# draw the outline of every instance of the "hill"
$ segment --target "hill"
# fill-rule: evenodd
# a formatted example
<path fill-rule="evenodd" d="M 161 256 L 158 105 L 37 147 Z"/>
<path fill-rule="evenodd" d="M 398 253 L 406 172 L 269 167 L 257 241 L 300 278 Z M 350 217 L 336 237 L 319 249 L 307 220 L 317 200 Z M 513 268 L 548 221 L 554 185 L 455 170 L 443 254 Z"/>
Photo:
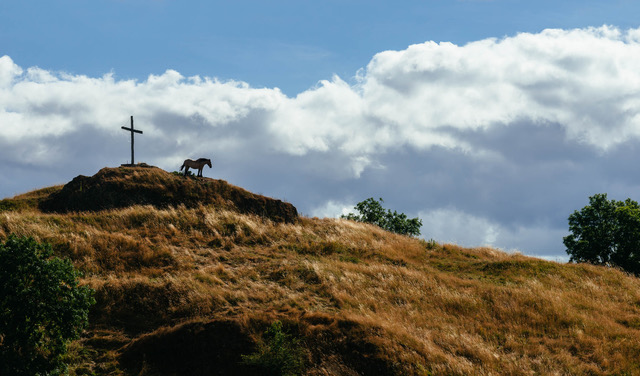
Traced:
<path fill-rule="evenodd" d="M 103 169 L 91 178 L 77 178 L 64 187 L 51 187 L 0 201 L 0 239 L 11 233 L 26 235 L 51 243 L 56 253 L 70 258 L 84 273 L 83 282 L 96 290 L 97 305 L 92 310 L 88 332 L 71 347 L 71 375 L 252 375 L 256 367 L 242 363 L 241 355 L 256 352 L 266 329 L 279 320 L 285 332 L 298 339 L 308 375 L 640 375 L 640 280 L 617 270 L 589 265 L 560 264 L 486 248 L 469 249 L 397 235 L 370 225 L 343 220 L 297 217 L 293 220 L 247 208 L 222 193 L 236 188 L 210 179 L 187 179 L 150 167 Z M 123 186 L 139 195 L 114 196 Z M 269 201 L 258 195 L 255 202 Z M 204 190 L 212 197 L 202 199 Z M 202 201 L 188 201 L 197 195 Z"/>

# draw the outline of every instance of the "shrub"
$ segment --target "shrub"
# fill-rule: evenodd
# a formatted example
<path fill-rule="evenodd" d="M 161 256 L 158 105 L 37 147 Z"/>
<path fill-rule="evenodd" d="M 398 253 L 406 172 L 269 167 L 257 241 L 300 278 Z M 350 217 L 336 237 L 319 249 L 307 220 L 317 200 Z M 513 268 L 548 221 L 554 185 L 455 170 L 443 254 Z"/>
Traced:
<path fill-rule="evenodd" d="M 432 250 L 436 249 L 438 247 L 438 243 L 432 238 L 431 238 L 427 241 L 423 241 L 423 243 L 427 249 Z"/>
<path fill-rule="evenodd" d="M 88 323 L 88 312 L 91 305 L 95 303 L 90 288 L 78 285 L 79 274 L 68 259 L 53 258 L 50 245 L 37 243 L 33 238 L 10 236 L 5 243 L 0 243 L 0 375 L 30 376 L 37 375 L 57 375 L 66 372 L 66 366 L 63 361 L 68 342 L 77 338 Z"/>
<path fill-rule="evenodd" d="M 342 218 L 374 224 L 388 231 L 404 235 L 416 236 L 420 236 L 420 228 L 422 225 L 422 220 L 417 217 L 410 220 L 406 214 L 384 209 L 381 204 L 385 201 L 381 198 L 377 201 L 372 198 L 369 198 L 357 204 L 354 208 L 360 213 L 358 214 L 350 213 Z"/>
<path fill-rule="evenodd" d="M 253 353 L 249 355 L 242 355 L 242 362 L 246 365 L 254 366 L 260 370 L 262 375 L 275 376 L 289 376 L 300 375 L 304 367 L 304 355 L 303 350 L 299 344 L 299 340 L 284 332 L 280 321 L 275 321 L 266 331 L 262 339 L 258 344 L 258 349 Z"/>
<path fill-rule="evenodd" d="M 188 177 L 194 178 L 197 176 L 191 171 L 187 171 L 185 175 L 185 172 L 174 171 L 170 173 L 176 176 L 185 177 L 185 176 Z"/>

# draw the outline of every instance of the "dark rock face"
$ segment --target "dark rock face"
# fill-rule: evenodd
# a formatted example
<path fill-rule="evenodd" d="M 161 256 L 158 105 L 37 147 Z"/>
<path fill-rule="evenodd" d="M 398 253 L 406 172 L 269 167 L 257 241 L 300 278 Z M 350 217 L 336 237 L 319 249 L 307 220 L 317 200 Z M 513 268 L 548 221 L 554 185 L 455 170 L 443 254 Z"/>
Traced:
<path fill-rule="evenodd" d="M 92 177 L 79 175 L 57 192 L 53 193 L 40 203 L 40 210 L 47 212 L 94 211 L 140 205 L 152 205 L 160 208 L 171 206 L 197 207 L 199 205 L 211 205 L 244 213 L 262 216 L 277 222 L 294 223 L 298 218 L 297 209 L 290 203 L 255 194 L 221 180 L 206 178 L 185 177 L 164 171 L 156 167 L 148 166 L 143 164 L 132 167 L 104 168 Z"/>

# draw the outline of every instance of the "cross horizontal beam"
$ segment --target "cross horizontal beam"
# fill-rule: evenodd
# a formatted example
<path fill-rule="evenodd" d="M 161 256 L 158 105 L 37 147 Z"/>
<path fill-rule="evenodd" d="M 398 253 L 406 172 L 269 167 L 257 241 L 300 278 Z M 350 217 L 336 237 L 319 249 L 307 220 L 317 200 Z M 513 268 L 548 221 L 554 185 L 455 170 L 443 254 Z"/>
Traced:
<path fill-rule="evenodd" d="M 143 131 L 130 128 L 122 126 L 121 128 L 128 131 L 132 131 L 133 132 L 142 134 L 143 132 Z"/>

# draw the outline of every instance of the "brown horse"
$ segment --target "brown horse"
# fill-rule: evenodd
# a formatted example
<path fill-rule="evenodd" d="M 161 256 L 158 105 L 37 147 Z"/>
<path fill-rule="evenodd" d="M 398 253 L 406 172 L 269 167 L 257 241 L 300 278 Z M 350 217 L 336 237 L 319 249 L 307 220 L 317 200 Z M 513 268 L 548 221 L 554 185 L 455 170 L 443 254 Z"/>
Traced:
<path fill-rule="evenodd" d="M 197 177 L 202 177 L 202 171 L 205 165 L 207 165 L 211 168 L 212 167 L 211 160 L 209 159 L 203 158 L 199 158 L 199 159 L 194 161 L 194 160 L 189 159 L 185 160 L 183 164 L 180 169 L 181 172 L 183 170 L 182 169 L 186 167 L 184 174 L 184 176 L 186 176 L 190 168 L 198 169 Z"/>

